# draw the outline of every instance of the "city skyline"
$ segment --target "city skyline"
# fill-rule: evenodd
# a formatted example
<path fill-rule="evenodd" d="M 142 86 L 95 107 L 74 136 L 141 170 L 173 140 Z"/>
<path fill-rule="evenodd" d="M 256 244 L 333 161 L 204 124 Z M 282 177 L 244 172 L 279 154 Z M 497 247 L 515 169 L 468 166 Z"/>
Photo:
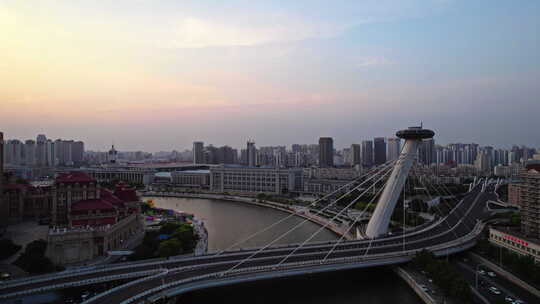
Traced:
<path fill-rule="evenodd" d="M 285 143 L 281 142 L 273 143 L 265 143 L 255 139 L 240 139 L 241 143 L 237 146 L 229 143 L 213 142 L 203 139 L 193 139 L 192 141 L 181 146 L 172 146 L 172 148 L 163 150 L 155 150 L 133 149 L 123 148 L 122 142 L 110 142 L 109 144 L 97 149 L 94 147 L 87 145 L 87 141 L 83 139 L 85 136 L 75 136 L 76 140 L 84 142 L 86 151 L 101 152 L 106 152 L 110 150 L 113 145 L 121 152 L 132 152 L 139 151 L 149 153 L 155 153 L 177 151 L 192 151 L 194 142 L 199 142 L 217 147 L 226 146 L 236 149 L 244 149 L 247 141 L 253 140 L 258 147 L 271 147 L 284 146 L 290 150 L 292 146 L 297 144 L 304 145 L 318 144 L 319 137 L 315 138 L 311 141 Z M 435 144 L 442 147 L 455 144 L 476 144 L 483 147 L 492 147 L 496 149 L 510 149 L 514 147 L 525 147 L 540 150 L 540 146 L 538 147 L 530 144 L 516 143 L 502 146 L 462 140 L 451 142 L 441 142 L 435 137 Z M 335 152 L 350 148 L 351 145 L 360 144 L 364 141 L 372 141 L 376 138 L 384 138 L 387 145 L 388 141 L 396 138 L 394 134 L 390 136 L 381 136 L 365 137 L 353 142 L 343 142 L 337 141 L 340 144 L 335 144 L 337 136 L 320 136 L 323 137 L 329 137 L 333 139 Z M 45 135 L 49 141 L 72 139 L 50 136 L 46 133 L 36 133 L 36 136 L 25 138 L 15 138 L 11 137 L 4 130 L 4 139 L 6 142 L 10 140 L 17 140 L 24 144 L 28 140 L 36 141 L 37 137 L 41 135 Z"/>
<path fill-rule="evenodd" d="M 247 138 L 258 138 L 269 145 L 308 142 L 323 136 L 333 136 L 338 147 L 376 136 L 392 135 L 395 129 L 424 122 L 426 126 L 438 130 L 437 141 L 445 143 L 461 141 L 507 147 L 517 143 L 540 147 L 540 138 L 534 133 L 540 126 L 535 114 L 540 112 L 539 94 L 540 40 L 538 35 L 540 2 L 522 0 L 519 5 L 503 1 L 373 1 L 328 3 L 324 1 L 297 1 L 290 3 L 267 1 L 260 3 L 237 1 L 203 3 L 192 1 L 120 1 L 95 3 L 79 1 L 42 1 L 34 3 L 7 0 L 0 4 L 0 46 L 6 59 L 0 66 L 0 79 L 4 85 L 0 95 L 2 128 L 9 138 L 29 138 L 32 134 L 49 133 L 61 138 L 73 138 L 81 134 L 90 149 L 105 149 L 114 141 L 129 150 L 161 151 L 189 145 L 195 139 L 241 147 Z"/>

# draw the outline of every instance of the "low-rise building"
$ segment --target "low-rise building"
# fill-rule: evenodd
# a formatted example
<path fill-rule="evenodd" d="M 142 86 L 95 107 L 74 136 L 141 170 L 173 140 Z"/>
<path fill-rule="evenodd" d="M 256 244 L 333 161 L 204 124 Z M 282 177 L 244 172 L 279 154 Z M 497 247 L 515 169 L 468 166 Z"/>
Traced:
<path fill-rule="evenodd" d="M 503 247 L 515 253 L 522 255 L 529 256 L 535 259 L 536 262 L 540 262 L 540 240 L 536 238 L 530 238 L 523 235 L 517 231 L 511 230 L 506 230 L 498 229 L 491 227 L 489 230 L 489 241 L 493 244 Z"/>
<path fill-rule="evenodd" d="M 172 183 L 177 186 L 191 188 L 209 189 L 210 185 L 210 170 L 186 170 L 184 171 L 176 171 L 171 173 L 172 177 Z"/>
<path fill-rule="evenodd" d="M 265 167 L 255 167 L 232 165 L 224 165 L 210 169 L 210 187 L 212 191 L 219 192 L 259 193 L 276 194 L 283 194 L 295 191 L 301 191 L 302 187 L 302 169 L 289 169 Z"/>
<path fill-rule="evenodd" d="M 330 193 L 335 191 L 350 183 L 350 181 L 344 180 L 322 179 L 310 179 L 304 180 L 302 193 L 306 194 L 317 195 L 322 195 Z"/>

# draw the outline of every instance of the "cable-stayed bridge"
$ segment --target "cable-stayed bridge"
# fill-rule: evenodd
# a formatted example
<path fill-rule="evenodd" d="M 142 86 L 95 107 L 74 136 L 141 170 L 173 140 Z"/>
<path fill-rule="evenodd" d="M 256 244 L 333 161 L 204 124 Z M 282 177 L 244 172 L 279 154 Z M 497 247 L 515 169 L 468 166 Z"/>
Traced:
<path fill-rule="evenodd" d="M 332 220 L 341 216 L 361 198 L 371 198 L 363 213 L 378 199 L 375 210 L 368 224 L 362 225 L 356 221 L 363 217 L 358 217 L 348 224 L 347 232 L 358 227 L 366 227 L 363 239 L 345 240 L 344 236 L 335 241 L 320 243 L 310 242 L 325 225 L 301 243 L 282 246 L 275 246 L 278 241 L 305 223 L 306 219 L 260 248 L 245 250 L 231 250 L 239 245 L 277 226 L 295 214 L 290 215 L 232 245 L 226 250 L 201 256 L 167 260 L 134 262 L 83 268 L 60 273 L 15 280 L 0 286 L 0 300 L 53 290 L 113 281 L 131 279 L 128 283 L 116 287 L 89 299 L 84 303 L 127 303 L 152 302 L 162 298 L 172 298 L 181 293 L 193 290 L 257 280 L 337 270 L 398 264 L 410 261 L 420 250 L 429 250 L 440 256 L 447 255 L 466 250 L 473 246 L 491 212 L 486 207 L 487 201 L 496 199 L 496 195 L 487 180 L 477 180 L 472 184 L 468 193 L 451 207 L 449 213 L 440 212 L 443 216 L 437 218 L 430 224 L 391 235 L 388 231 L 391 217 L 395 207 L 405 196 L 406 183 L 410 180 L 417 183 L 415 189 L 429 196 L 449 196 L 449 191 L 444 186 L 423 182 L 415 163 L 418 145 L 422 138 L 432 137 L 434 132 L 420 128 L 411 128 L 396 133 L 406 141 L 398 160 L 390 162 L 372 170 L 349 184 L 312 203 L 310 207 L 320 214 L 339 205 L 342 199 L 354 195 L 354 199 L 348 200 L 332 213 Z"/>

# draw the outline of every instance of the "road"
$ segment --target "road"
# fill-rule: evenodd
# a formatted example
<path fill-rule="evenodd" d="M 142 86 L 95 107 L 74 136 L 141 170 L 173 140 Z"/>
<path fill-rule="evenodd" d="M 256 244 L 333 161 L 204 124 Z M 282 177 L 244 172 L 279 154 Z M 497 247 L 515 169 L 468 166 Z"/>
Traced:
<path fill-rule="evenodd" d="M 482 265 L 470 259 L 464 258 L 454 259 L 451 261 L 464 276 L 472 286 L 476 286 L 476 277 L 478 277 L 478 291 L 492 303 L 503 300 L 507 296 L 525 301 L 527 303 L 538 303 L 539 299 L 534 295 L 520 287 L 500 276 L 490 277 L 487 273 L 487 271 L 493 271 L 483 264 Z M 501 294 L 497 295 L 489 291 L 488 288 L 493 286 L 500 290 Z M 476 276 L 476 269 L 483 269 L 486 273 L 483 275 L 479 274 Z"/>

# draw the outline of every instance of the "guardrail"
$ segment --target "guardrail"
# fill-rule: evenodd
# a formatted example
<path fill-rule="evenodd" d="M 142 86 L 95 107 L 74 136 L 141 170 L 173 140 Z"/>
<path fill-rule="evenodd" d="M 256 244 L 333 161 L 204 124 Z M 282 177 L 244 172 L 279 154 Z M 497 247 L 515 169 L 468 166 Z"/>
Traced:
<path fill-rule="evenodd" d="M 148 280 L 154 279 L 158 277 L 166 275 L 169 271 L 169 269 L 165 268 L 159 270 L 163 270 L 162 271 L 154 275 L 144 277 L 130 282 L 122 285 L 120 285 L 106 291 L 84 301 L 80 304 L 87 304 L 97 300 L 115 292 L 121 289 L 125 288 L 144 282 Z"/>
<path fill-rule="evenodd" d="M 250 267 L 242 268 L 230 271 L 218 272 L 197 276 L 176 281 L 161 285 L 131 297 L 121 302 L 121 304 L 127 304 L 132 303 L 149 295 L 168 289 L 175 286 L 196 281 L 213 278 L 218 279 L 235 276 L 245 273 L 251 273 L 281 270 L 287 270 L 309 266 L 314 266 L 340 264 L 349 263 L 364 262 L 372 260 L 390 259 L 395 258 L 412 257 L 424 249 L 414 249 L 398 253 L 393 253 L 379 254 L 372 256 L 349 257 L 330 259 L 325 261 L 319 260 L 298 262 L 282 264 L 278 266 L 274 265 Z M 470 241 L 474 239 L 483 228 L 483 222 L 477 222 L 474 229 L 466 235 L 456 240 L 447 243 L 429 247 L 426 249 L 437 250 L 455 247 L 454 244 L 457 244 L 457 248 L 467 248 L 471 246 Z M 180 268 L 174 270 L 180 270 Z"/>
<path fill-rule="evenodd" d="M 160 270 L 148 270 L 150 271 L 135 272 L 115 275 L 111 276 L 94 278 L 79 281 L 69 282 L 59 284 L 51 285 L 33 289 L 29 289 L 12 293 L 0 295 L 0 299 L 10 298 L 15 297 L 37 293 L 45 292 L 46 291 L 65 288 L 69 287 L 73 287 L 98 283 L 106 281 L 124 279 L 135 277 L 151 275 Z"/>

